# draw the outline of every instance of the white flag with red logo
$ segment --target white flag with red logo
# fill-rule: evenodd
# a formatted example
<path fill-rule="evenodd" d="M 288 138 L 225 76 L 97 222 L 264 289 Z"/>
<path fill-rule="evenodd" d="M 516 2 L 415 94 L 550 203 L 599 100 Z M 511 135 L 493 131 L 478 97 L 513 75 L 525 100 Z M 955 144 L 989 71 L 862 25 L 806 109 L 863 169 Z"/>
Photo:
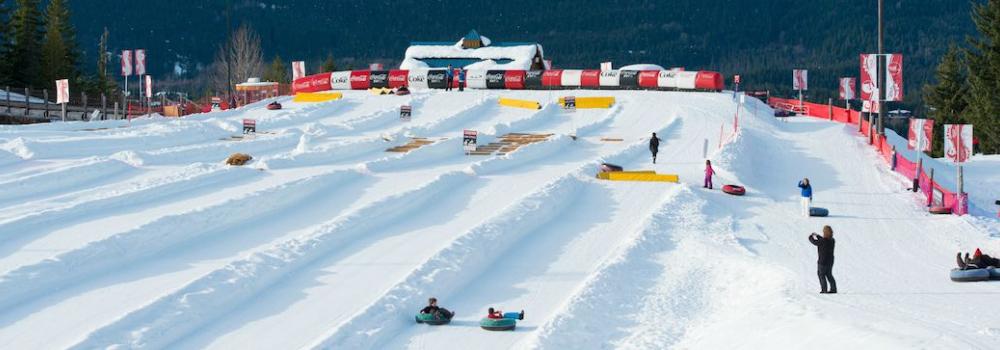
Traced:
<path fill-rule="evenodd" d="M 862 108 L 862 112 L 874 113 L 878 113 L 880 109 L 880 103 L 877 101 L 863 100 Z"/>
<path fill-rule="evenodd" d="M 148 99 L 152 97 L 152 79 L 150 75 L 146 75 L 145 78 L 145 95 Z"/>
<path fill-rule="evenodd" d="M 856 84 L 856 78 L 849 78 L 845 77 L 840 79 L 840 98 L 844 100 L 851 100 L 856 98 L 856 94 L 855 90 Z"/>
<path fill-rule="evenodd" d="M 933 120 L 913 118 L 910 121 L 908 136 L 908 149 L 915 149 L 923 152 L 927 152 L 931 151 L 932 145 L 931 141 L 933 132 Z"/>
<path fill-rule="evenodd" d="M 973 125 L 969 124 L 945 124 L 944 129 L 944 152 L 946 158 L 956 163 L 964 163 L 971 156 L 973 148 Z"/>
<path fill-rule="evenodd" d="M 293 61 L 292 63 L 293 75 L 293 81 L 306 76 L 304 61 Z"/>
<path fill-rule="evenodd" d="M 733 78 L 734 84 L 740 84 L 741 82 L 741 76 L 739 75 L 734 75 L 734 80 Z"/>
<path fill-rule="evenodd" d="M 129 76 L 133 74 L 132 54 L 132 50 L 123 50 L 121 56 L 121 72 L 122 76 Z"/>
<path fill-rule="evenodd" d="M 137 49 L 135 52 L 135 74 L 138 76 L 142 76 L 146 74 L 146 50 L 141 49 Z"/>
<path fill-rule="evenodd" d="M 57 98 L 56 104 L 69 103 L 70 96 L 69 89 L 69 83 L 68 79 L 56 80 Z"/>
<path fill-rule="evenodd" d="M 887 54 L 885 59 L 886 61 L 886 90 L 885 101 L 903 101 L 903 86 L 902 67 L 903 63 L 901 54 Z"/>
<path fill-rule="evenodd" d="M 793 72 L 793 90 L 808 90 L 808 71 L 801 69 L 794 69 Z"/>
<path fill-rule="evenodd" d="M 601 71 L 609 71 L 613 70 L 612 63 L 613 62 L 604 62 L 602 63 L 601 64 Z"/>

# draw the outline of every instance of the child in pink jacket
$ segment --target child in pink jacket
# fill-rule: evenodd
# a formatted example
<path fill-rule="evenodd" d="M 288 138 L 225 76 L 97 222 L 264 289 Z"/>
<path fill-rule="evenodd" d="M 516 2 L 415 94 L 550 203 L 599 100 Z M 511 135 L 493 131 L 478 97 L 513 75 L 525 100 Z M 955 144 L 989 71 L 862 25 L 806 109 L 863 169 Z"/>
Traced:
<path fill-rule="evenodd" d="M 714 175 L 714 171 L 711 165 L 711 164 L 710 160 L 706 160 L 705 177 L 703 188 L 713 189 L 712 176 Z"/>

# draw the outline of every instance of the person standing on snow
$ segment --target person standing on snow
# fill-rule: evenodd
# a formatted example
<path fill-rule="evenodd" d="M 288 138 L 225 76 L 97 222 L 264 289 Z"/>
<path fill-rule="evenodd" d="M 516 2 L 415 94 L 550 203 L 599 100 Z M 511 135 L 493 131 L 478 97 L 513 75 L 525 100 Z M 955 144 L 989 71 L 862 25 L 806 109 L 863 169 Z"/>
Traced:
<path fill-rule="evenodd" d="M 714 171 L 711 164 L 710 160 L 706 160 L 705 174 L 704 187 L 703 185 L 704 188 L 713 189 L 712 176 L 714 175 Z"/>
<path fill-rule="evenodd" d="M 837 294 L 836 282 L 832 274 L 832 269 L 834 262 L 834 254 L 835 242 L 832 229 L 829 225 L 823 226 L 823 235 L 820 236 L 815 233 L 810 234 L 809 240 L 813 245 L 817 246 L 818 257 L 817 264 L 817 272 L 820 282 L 821 290 L 820 294 Z"/>
<path fill-rule="evenodd" d="M 799 182 L 798 186 L 801 190 L 801 199 L 802 215 L 806 217 L 810 217 L 810 210 L 811 204 L 813 197 L 812 192 L 812 188 L 808 178 L 804 178 L 803 180 Z"/>
<path fill-rule="evenodd" d="M 464 91 L 465 82 L 466 76 L 465 70 L 459 70 L 458 77 L 458 83 L 459 91 Z"/>
<path fill-rule="evenodd" d="M 657 136 L 655 132 L 653 132 L 651 138 L 649 142 L 649 148 L 652 154 L 652 159 L 654 165 L 656 162 L 656 157 L 658 152 L 659 142 L 661 141 Z"/>
<path fill-rule="evenodd" d="M 451 65 L 448 65 L 446 72 L 446 86 L 445 90 L 447 91 L 451 91 L 453 82 L 454 80 L 454 74 L 453 69 Z"/>

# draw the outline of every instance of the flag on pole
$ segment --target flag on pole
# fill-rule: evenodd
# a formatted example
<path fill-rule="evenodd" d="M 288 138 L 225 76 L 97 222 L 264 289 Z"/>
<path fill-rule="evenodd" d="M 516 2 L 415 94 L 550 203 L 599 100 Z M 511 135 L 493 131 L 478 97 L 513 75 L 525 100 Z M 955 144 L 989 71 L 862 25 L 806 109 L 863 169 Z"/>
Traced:
<path fill-rule="evenodd" d="M 133 73 L 132 54 L 132 50 L 123 50 L 121 56 L 121 75 L 126 77 L 132 75 Z"/>
<path fill-rule="evenodd" d="M 146 75 L 146 50 L 142 49 L 136 49 L 135 52 L 135 75 L 140 76 Z"/>
<path fill-rule="evenodd" d="M 292 63 L 293 75 L 293 81 L 306 76 L 304 61 L 293 61 Z"/>
<path fill-rule="evenodd" d="M 908 136 L 908 149 L 915 149 L 924 152 L 930 152 L 932 147 L 931 143 L 933 131 L 933 125 L 934 121 L 927 119 L 911 118 L 910 121 Z"/>
<path fill-rule="evenodd" d="M 608 61 L 610 62 L 605 62 L 601 63 L 601 71 L 609 71 L 613 70 L 612 63 L 612 62 Z"/>
<path fill-rule="evenodd" d="M 950 160 L 956 163 L 964 163 L 971 155 L 973 147 L 973 125 L 969 124 L 945 124 L 944 129 L 945 157 Z"/>
<path fill-rule="evenodd" d="M 793 90 L 808 90 L 808 71 L 803 69 L 794 69 L 793 72 Z"/>
<path fill-rule="evenodd" d="M 845 77 L 840 79 L 840 99 L 847 100 L 851 100 L 856 98 L 856 93 L 855 89 L 856 85 L 856 78 Z"/>
<path fill-rule="evenodd" d="M 57 99 L 56 103 L 59 104 L 69 103 L 70 96 L 69 87 L 69 83 L 68 79 L 56 80 L 57 95 Z"/>
<path fill-rule="evenodd" d="M 146 75 L 145 78 L 145 95 L 148 99 L 152 97 L 152 79 L 150 75 Z"/>

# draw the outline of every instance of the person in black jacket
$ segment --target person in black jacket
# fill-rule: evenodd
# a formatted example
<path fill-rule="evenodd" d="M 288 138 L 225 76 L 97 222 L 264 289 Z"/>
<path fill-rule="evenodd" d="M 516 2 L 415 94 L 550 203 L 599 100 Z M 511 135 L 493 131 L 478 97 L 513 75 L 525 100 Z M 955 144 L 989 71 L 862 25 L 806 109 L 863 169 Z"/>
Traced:
<path fill-rule="evenodd" d="M 656 163 L 656 156 L 657 156 L 660 139 L 657 136 L 655 132 L 654 132 L 649 142 L 649 148 L 652 154 L 653 165 L 654 164 Z"/>
<path fill-rule="evenodd" d="M 426 314 L 431 314 L 438 318 L 442 318 L 449 319 L 453 316 L 453 313 L 447 309 L 438 307 L 436 298 L 432 297 L 433 298 L 429 298 L 428 303 L 429 305 L 422 309 L 419 313 Z"/>
<path fill-rule="evenodd" d="M 833 238 L 833 230 L 829 225 L 823 226 L 823 237 L 813 233 L 809 236 L 809 241 L 817 247 L 818 257 L 817 264 L 818 266 L 817 271 L 820 282 L 821 290 L 820 294 L 837 294 L 836 282 L 832 274 L 832 269 L 834 262 L 834 255 L 835 241 Z"/>

